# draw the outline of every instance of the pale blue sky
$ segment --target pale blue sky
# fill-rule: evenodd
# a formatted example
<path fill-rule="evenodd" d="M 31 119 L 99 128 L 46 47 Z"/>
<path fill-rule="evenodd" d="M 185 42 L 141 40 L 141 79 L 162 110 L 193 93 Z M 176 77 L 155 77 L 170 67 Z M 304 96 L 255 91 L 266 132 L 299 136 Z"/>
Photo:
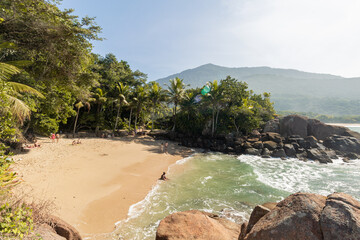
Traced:
<path fill-rule="evenodd" d="M 267 66 L 281 68 L 290 68 L 313 72 L 328 73 L 349 77 L 360 76 L 360 4 L 359 0 L 195 0 L 86 0 L 63 0 L 60 8 L 75 8 L 75 15 L 96 17 L 96 21 L 103 29 L 101 36 L 107 40 L 94 43 L 94 52 L 103 55 L 110 53 L 115 54 L 118 59 L 128 61 L 132 68 L 148 74 L 149 80 L 153 80 L 208 63 L 231 67 Z"/>

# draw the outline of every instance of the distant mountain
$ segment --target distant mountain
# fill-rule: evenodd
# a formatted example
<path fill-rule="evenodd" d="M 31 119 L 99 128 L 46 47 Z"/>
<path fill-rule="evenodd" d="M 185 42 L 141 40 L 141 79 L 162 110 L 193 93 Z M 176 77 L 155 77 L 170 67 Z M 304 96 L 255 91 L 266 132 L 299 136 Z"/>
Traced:
<path fill-rule="evenodd" d="M 333 114 L 337 115 L 352 114 L 360 114 L 360 99 L 359 93 L 360 87 L 360 78 L 345 78 L 338 76 L 327 74 L 310 73 L 291 69 L 281 69 L 266 67 L 247 67 L 231 68 L 219 66 L 212 64 L 206 64 L 193 69 L 189 69 L 179 73 L 163 78 L 157 80 L 161 85 L 166 84 L 172 79 L 176 77 L 183 79 L 186 84 L 190 84 L 190 87 L 202 87 L 209 81 L 225 79 L 229 75 L 232 77 L 245 82 L 249 85 L 249 89 L 253 90 L 257 93 L 270 92 L 275 103 L 275 109 L 280 110 L 295 111 L 314 112 L 324 114 Z M 359 103 L 359 108 L 356 108 L 357 113 L 354 113 L 354 109 L 344 109 L 342 102 L 345 104 L 355 104 Z"/>

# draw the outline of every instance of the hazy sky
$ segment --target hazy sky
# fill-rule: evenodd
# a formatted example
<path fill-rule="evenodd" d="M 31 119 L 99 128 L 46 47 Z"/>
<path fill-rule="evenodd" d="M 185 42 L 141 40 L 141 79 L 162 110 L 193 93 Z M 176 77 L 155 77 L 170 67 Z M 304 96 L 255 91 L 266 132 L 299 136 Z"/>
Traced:
<path fill-rule="evenodd" d="M 94 52 L 104 55 L 111 52 L 115 54 L 118 58 L 129 62 L 132 68 L 148 74 L 149 80 L 160 78 L 208 63 L 231 67 L 267 66 L 281 68 L 289 68 L 312 72 L 327 73 L 349 77 L 360 76 L 360 0 L 101 0 L 63 0 L 61 8 L 75 8 L 75 14 L 81 17 L 86 15 L 96 17 L 96 21 L 103 29 L 101 36 L 107 40 L 94 43 Z"/>

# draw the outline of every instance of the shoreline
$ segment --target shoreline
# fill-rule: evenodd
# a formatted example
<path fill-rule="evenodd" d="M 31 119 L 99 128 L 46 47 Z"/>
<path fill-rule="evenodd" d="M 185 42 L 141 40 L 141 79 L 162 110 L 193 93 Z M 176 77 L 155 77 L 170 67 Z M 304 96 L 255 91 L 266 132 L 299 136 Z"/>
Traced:
<path fill-rule="evenodd" d="M 163 171 L 168 171 L 170 166 L 191 154 L 190 149 L 169 141 L 169 154 L 160 153 L 160 144 L 165 141 L 154 140 L 149 136 L 143 137 L 126 137 L 110 139 L 94 138 L 82 139 L 82 144 L 71 146 L 72 139 L 60 139 L 59 143 L 52 143 L 46 138 L 39 139 L 42 148 L 31 149 L 29 153 L 18 154 L 14 156 L 14 169 L 24 181 L 18 190 L 30 192 L 31 197 L 53 201 L 58 210 L 55 214 L 79 230 L 83 238 L 110 233 L 115 229 L 115 223 L 127 219 L 130 206 L 142 201 L 156 184 L 159 177 Z"/>

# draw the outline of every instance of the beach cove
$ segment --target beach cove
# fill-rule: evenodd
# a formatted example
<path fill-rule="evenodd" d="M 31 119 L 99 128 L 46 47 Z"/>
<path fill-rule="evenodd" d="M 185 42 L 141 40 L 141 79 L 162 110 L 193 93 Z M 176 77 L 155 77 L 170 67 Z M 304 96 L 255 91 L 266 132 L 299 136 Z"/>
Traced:
<path fill-rule="evenodd" d="M 159 146 L 165 141 L 156 141 L 149 136 L 141 137 L 128 137 L 108 139 L 98 138 L 91 138 L 81 139 L 81 144 L 72 145 L 73 139 L 61 138 L 58 143 L 53 143 L 47 138 L 39 138 L 40 148 L 31 149 L 28 153 L 14 155 L 14 168 L 23 182 L 17 191 L 25 192 L 35 199 L 52 201 L 55 208 L 55 214 L 79 230 L 84 238 L 112 232 L 116 222 L 127 218 L 130 206 L 144 199 L 148 193 L 157 183 L 158 179 L 163 171 L 167 171 L 169 166 L 192 153 L 190 149 L 178 146 L 174 143 L 169 142 L 168 154 L 162 153 Z"/>

